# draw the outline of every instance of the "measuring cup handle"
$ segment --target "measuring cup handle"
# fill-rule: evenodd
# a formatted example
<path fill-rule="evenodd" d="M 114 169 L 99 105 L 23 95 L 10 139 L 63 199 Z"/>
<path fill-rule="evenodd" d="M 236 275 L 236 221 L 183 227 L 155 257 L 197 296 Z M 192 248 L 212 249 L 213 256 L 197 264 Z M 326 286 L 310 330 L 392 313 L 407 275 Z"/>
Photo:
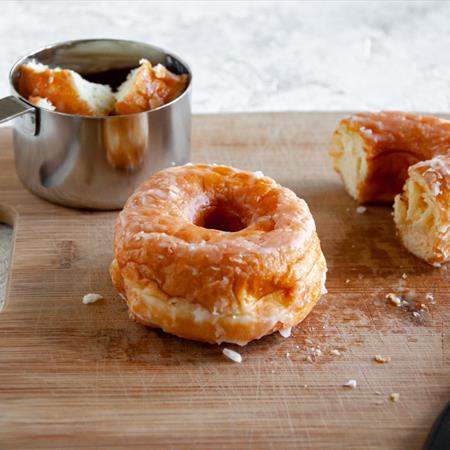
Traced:
<path fill-rule="evenodd" d="M 8 121 L 25 114 L 30 114 L 30 122 L 36 126 L 36 108 L 26 103 L 18 98 L 14 96 L 10 96 L 0 99 L 0 123 Z"/>

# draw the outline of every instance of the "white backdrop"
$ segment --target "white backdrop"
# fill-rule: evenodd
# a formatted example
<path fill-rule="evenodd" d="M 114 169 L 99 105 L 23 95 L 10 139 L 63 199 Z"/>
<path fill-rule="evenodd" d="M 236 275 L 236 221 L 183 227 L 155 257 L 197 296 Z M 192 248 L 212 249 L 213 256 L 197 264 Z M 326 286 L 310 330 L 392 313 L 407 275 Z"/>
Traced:
<path fill-rule="evenodd" d="M 194 112 L 274 110 L 349 109 L 377 109 L 388 108 L 415 110 L 448 111 L 450 95 L 450 2 L 357 2 L 192 2 L 152 2 L 22 1 L 0 3 L 0 96 L 8 93 L 7 74 L 10 66 L 22 55 L 47 44 L 70 39 L 97 37 L 115 37 L 147 41 L 176 52 L 192 66 L 195 78 L 193 104 Z"/>

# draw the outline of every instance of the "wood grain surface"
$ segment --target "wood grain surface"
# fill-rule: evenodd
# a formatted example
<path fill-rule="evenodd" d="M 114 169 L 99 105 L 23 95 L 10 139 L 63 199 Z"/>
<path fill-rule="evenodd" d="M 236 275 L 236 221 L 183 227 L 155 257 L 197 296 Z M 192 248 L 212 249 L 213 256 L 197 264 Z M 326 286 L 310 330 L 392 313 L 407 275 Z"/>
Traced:
<path fill-rule="evenodd" d="M 450 397 L 450 292 L 448 268 L 434 269 L 407 253 L 397 241 L 389 207 L 369 206 L 365 214 L 356 214 L 355 205 L 332 170 L 327 153 L 330 134 L 342 113 L 284 113 L 195 116 L 193 135 L 193 161 L 223 163 L 247 169 L 262 170 L 309 202 L 328 263 L 328 293 L 288 340 L 274 334 L 238 350 L 244 358 L 240 365 L 223 358 L 221 347 L 187 341 L 138 325 L 128 319 L 126 306 L 113 289 L 108 275 L 115 212 L 90 212 L 67 209 L 47 203 L 24 190 L 15 175 L 10 130 L 0 130 L 0 219 L 14 224 L 14 244 L 6 306 L 0 317 L 0 448 L 120 448 L 219 449 L 223 448 L 386 449 L 420 449 L 435 417 Z M 385 303 L 388 292 L 401 293 L 409 299 L 408 306 L 396 307 Z M 86 306 L 80 301 L 87 292 L 101 293 L 106 299 Z M 375 354 L 393 358 L 386 365 L 374 362 Z M 355 390 L 342 387 L 349 378 L 358 381 Z M 388 399 L 392 392 L 401 394 L 398 403 Z M 436 302 L 424 298 L 431 291 Z"/>

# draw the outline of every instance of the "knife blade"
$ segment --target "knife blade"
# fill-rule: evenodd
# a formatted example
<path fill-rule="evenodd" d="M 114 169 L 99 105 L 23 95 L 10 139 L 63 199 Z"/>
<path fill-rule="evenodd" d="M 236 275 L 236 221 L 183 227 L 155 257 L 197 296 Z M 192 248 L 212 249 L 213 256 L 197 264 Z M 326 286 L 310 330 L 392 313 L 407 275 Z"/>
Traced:
<path fill-rule="evenodd" d="M 449 402 L 434 423 L 429 435 L 425 443 L 423 450 L 450 450 L 450 402 Z"/>

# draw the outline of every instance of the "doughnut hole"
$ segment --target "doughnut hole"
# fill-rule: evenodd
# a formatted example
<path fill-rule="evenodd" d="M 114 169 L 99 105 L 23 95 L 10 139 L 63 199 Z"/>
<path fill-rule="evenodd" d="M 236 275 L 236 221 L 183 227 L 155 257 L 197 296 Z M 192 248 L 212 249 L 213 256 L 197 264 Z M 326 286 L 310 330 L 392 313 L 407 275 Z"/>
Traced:
<path fill-rule="evenodd" d="M 217 230 L 225 232 L 236 232 L 248 227 L 245 218 L 229 203 L 223 201 L 219 201 L 202 208 L 198 210 L 196 216 L 194 219 L 194 224 L 200 227 Z"/>

